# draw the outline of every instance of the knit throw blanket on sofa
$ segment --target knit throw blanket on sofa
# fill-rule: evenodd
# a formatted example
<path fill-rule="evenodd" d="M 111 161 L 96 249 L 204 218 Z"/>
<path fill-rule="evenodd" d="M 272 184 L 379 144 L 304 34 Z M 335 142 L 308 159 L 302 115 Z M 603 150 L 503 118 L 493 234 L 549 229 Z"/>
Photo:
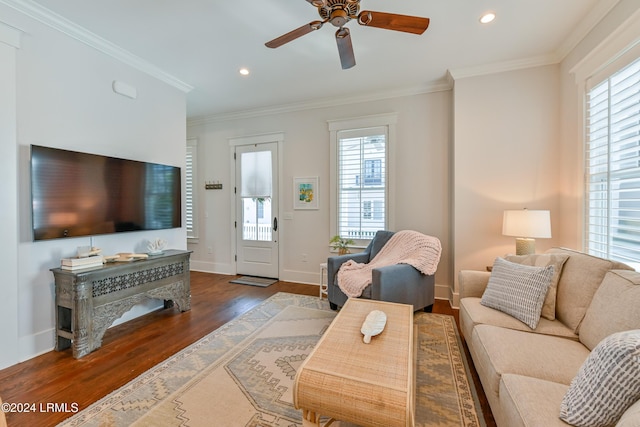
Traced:
<path fill-rule="evenodd" d="M 409 264 L 422 273 L 428 275 L 435 274 L 441 253 L 441 243 L 436 237 L 428 236 L 418 232 L 409 230 L 395 232 L 374 258 L 368 263 L 360 263 L 350 260 L 342 264 L 337 274 L 339 288 L 349 297 L 359 297 L 363 291 L 372 281 L 372 269 L 398 264 Z"/>

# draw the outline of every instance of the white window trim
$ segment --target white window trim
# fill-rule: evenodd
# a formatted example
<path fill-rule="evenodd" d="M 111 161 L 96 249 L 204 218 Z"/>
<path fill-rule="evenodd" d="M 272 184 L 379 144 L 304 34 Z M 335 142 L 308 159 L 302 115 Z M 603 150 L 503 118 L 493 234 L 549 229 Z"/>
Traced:
<path fill-rule="evenodd" d="M 347 119 L 333 120 L 328 120 L 328 126 L 330 134 L 330 237 L 337 234 L 337 225 L 338 185 L 337 181 L 338 137 L 338 132 L 347 130 L 360 129 L 385 126 L 388 130 L 387 153 L 388 164 L 386 168 L 387 178 L 387 188 L 385 196 L 387 203 L 387 229 L 391 230 L 395 230 L 395 201 L 391 198 L 391 194 L 396 194 L 392 190 L 395 183 L 395 148 L 397 117 L 397 113 L 381 114 Z"/>
<path fill-rule="evenodd" d="M 193 230 L 191 234 L 187 233 L 187 243 L 198 243 L 199 232 L 198 221 L 199 216 L 198 213 L 198 181 L 197 166 L 198 140 L 194 138 L 192 139 L 188 139 L 186 143 L 187 147 L 191 147 L 193 159 L 192 166 L 192 212 Z M 185 221 L 186 219 L 186 190 L 185 192 Z M 185 172 L 185 190 L 186 188 L 186 170 Z"/>
<path fill-rule="evenodd" d="M 581 113 L 578 117 L 577 124 L 577 135 L 582 145 L 582 166 L 581 173 L 576 175 L 576 179 L 581 180 L 583 184 L 581 196 L 578 201 L 580 208 L 580 221 L 576 222 L 583 252 L 587 250 L 586 214 L 587 186 L 586 179 L 587 175 L 585 150 L 587 138 L 586 126 L 587 104 L 587 94 L 589 89 L 600 82 L 609 70 L 622 68 L 640 56 L 640 9 L 614 30 L 591 51 L 569 69 L 569 73 L 573 74 L 577 88 L 578 99 L 577 100 Z"/>

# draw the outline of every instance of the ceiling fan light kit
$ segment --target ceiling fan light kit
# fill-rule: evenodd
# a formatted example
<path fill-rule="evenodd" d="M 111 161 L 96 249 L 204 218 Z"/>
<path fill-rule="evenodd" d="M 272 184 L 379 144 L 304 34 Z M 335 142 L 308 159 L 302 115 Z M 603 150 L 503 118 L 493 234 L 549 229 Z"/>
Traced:
<path fill-rule="evenodd" d="M 317 9 L 322 21 L 313 21 L 264 44 L 270 48 L 277 48 L 302 36 L 319 29 L 328 22 L 338 28 L 335 36 L 338 48 L 342 69 L 352 68 L 356 63 L 351 38 L 350 31 L 344 26 L 352 20 L 356 20 L 359 25 L 404 32 L 420 35 L 428 28 L 430 20 L 426 18 L 373 11 L 360 11 L 360 0 L 306 0 Z"/>

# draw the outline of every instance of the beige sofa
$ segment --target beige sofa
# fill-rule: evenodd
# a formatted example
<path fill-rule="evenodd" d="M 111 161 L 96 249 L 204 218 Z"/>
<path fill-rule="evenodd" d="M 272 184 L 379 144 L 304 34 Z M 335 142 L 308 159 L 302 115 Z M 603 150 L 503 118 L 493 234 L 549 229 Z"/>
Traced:
<path fill-rule="evenodd" d="M 498 427 L 537 426 L 552 427 L 569 425 L 559 418 L 560 406 L 572 380 L 595 346 L 604 338 L 618 331 L 640 329 L 640 274 L 623 264 L 563 248 L 554 248 L 544 254 L 564 256 L 566 260 L 561 268 L 556 290 L 555 319 L 541 318 L 535 330 L 509 315 L 480 303 L 491 274 L 487 272 L 464 270 L 459 273 L 461 329 Z M 617 425 L 621 427 L 640 426 L 640 401 L 627 409 Z"/>

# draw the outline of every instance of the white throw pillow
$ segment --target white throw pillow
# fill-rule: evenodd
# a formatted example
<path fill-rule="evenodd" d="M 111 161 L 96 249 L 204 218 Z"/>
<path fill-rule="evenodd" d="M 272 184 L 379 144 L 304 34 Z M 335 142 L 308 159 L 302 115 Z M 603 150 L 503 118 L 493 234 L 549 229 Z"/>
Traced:
<path fill-rule="evenodd" d="M 542 310 L 541 317 L 551 320 L 555 320 L 556 299 L 557 293 L 557 286 L 563 267 L 569 256 L 568 254 L 552 254 L 511 255 L 505 256 L 506 260 L 520 264 L 540 267 L 544 267 L 550 265 L 554 265 L 554 274 L 548 290 L 546 294 Z"/>
<path fill-rule="evenodd" d="M 630 406 L 640 398 L 640 330 L 631 330 L 612 334 L 602 340 L 593 350 L 571 383 L 564 397 L 560 407 L 560 418 L 569 424 L 580 427 L 603 427 L 614 426 Z"/>
<path fill-rule="evenodd" d="M 510 315 L 528 325 L 531 329 L 535 329 L 539 321 L 544 300 L 554 274 L 554 266 L 538 267 L 523 265 L 507 261 L 501 258 L 497 258 L 494 263 L 489 281 L 481 300 L 482 305 L 498 310 Z"/>

